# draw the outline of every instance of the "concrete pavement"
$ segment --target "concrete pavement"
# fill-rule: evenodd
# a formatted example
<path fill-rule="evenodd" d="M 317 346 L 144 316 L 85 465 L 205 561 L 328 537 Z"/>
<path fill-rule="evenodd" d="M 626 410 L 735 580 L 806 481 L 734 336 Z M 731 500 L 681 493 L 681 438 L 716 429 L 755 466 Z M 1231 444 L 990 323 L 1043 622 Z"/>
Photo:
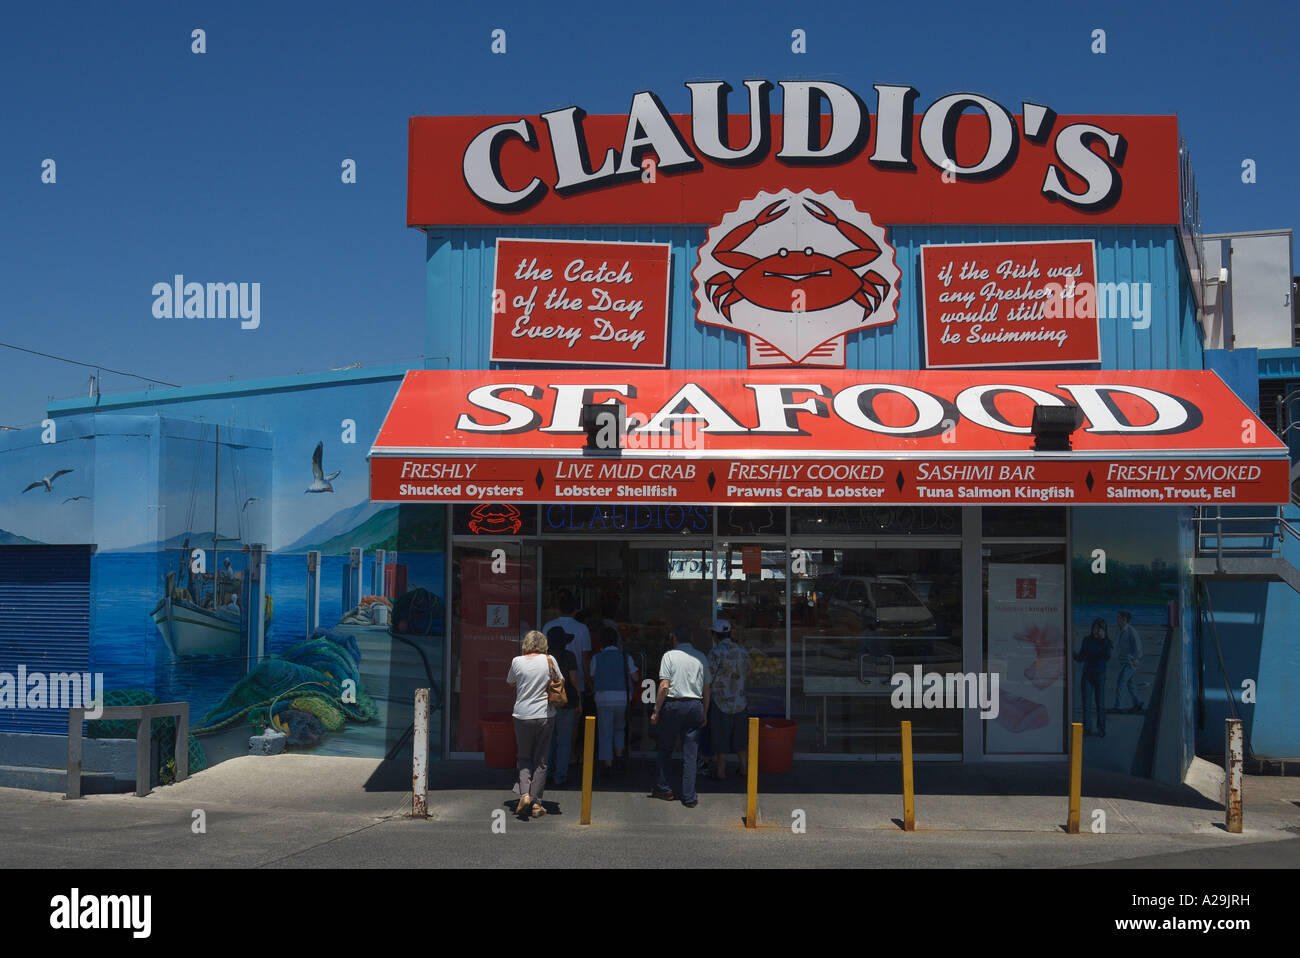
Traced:
<path fill-rule="evenodd" d="M 637 762 L 626 779 L 599 783 L 593 798 L 593 825 L 578 825 L 579 791 L 548 791 L 544 799 L 550 815 L 525 822 L 512 816 L 512 771 L 487 769 L 481 762 L 436 762 L 431 769 L 430 819 L 410 820 L 409 765 L 354 758 L 289 755 L 236 758 L 140 799 L 130 795 L 93 796 L 74 802 L 46 793 L 0 789 L 0 865 L 7 867 L 496 867 L 517 864 L 521 856 L 543 854 L 550 865 L 580 867 L 714 866 L 727 867 L 1065 867 L 1095 865 L 1150 867 L 1231 867 L 1248 859 L 1259 867 L 1300 867 L 1300 778 L 1247 777 L 1245 792 L 1245 835 L 1228 835 L 1222 828 L 1222 807 L 1191 788 L 1162 786 L 1145 780 L 1085 771 L 1081 836 L 1066 835 L 1065 765 L 917 766 L 917 833 L 902 833 L 898 766 L 824 763 L 801 764 L 791 774 L 760 776 L 760 828 L 745 829 L 743 782 L 700 779 L 700 804 L 694 809 L 650 798 L 650 764 Z M 1095 820 L 1105 831 L 1089 831 Z"/>

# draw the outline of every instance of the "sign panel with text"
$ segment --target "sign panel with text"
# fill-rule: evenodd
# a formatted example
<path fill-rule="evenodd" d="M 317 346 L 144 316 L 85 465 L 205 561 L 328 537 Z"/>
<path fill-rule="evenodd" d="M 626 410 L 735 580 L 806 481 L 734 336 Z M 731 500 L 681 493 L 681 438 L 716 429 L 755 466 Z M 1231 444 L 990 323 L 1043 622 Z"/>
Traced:
<path fill-rule="evenodd" d="M 837 504 L 1137 504 L 1276 503 L 1288 501 L 1288 449 L 1213 372 L 1192 370 L 1132 371 L 855 371 L 575 370 L 416 370 L 408 373 L 370 452 L 371 500 L 513 503 L 618 502 Z M 1035 452 L 1031 424 L 1035 408 L 1069 403 L 1083 414 L 1068 452 Z M 617 449 L 591 450 L 583 423 L 584 406 L 616 402 L 626 408 L 626 429 Z"/>
<path fill-rule="evenodd" d="M 409 122 L 407 224 L 416 225 L 712 224 L 735 208 L 737 199 L 797 178 L 799 186 L 822 194 L 852 182 L 855 196 L 870 197 L 876 223 L 1179 224 L 1179 142 L 1176 116 L 1066 115 L 1031 102 L 1008 106 L 969 92 L 943 95 L 921 108 L 915 87 L 876 84 L 876 96 L 826 81 L 780 80 L 782 107 L 773 110 L 773 83 L 754 78 L 743 92 L 719 81 L 690 83 L 692 112 L 669 115 L 653 91 L 636 92 L 627 114 L 591 115 L 576 105 L 530 117 L 521 115 L 412 117 Z"/>
<path fill-rule="evenodd" d="M 667 362 L 667 329 L 670 246 L 666 244 L 499 238 L 497 242 L 490 359 L 495 362 L 555 363 L 564 365 L 665 366 Z"/>
<path fill-rule="evenodd" d="M 1097 302 L 1107 303 L 1106 291 L 1097 289 L 1094 242 L 1072 240 L 971 244 L 927 245 L 921 247 L 922 287 L 926 365 L 933 368 L 1093 363 L 1101 361 Z M 1130 302 L 1125 288 L 1124 303 Z"/>
<path fill-rule="evenodd" d="M 741 458 L 700 459 L 665 455 L 662 460 L 565 457 L 550 459 L 484 456 L 470 459 L 442 456 L 374 457 L 371 463 L 371 501 L 381 502 L 470 502 L 535 503 L 594 502 L 708 504 L 845 505 L 1027 505 L 1134 504 L 1145 505 L 1274 504 L 1287 488 L 1288 464 L 1285 460 L 1222 459 L 1032 458 L 1027 454 L 1021 461 L 931 458 L 915 460 L 857 459 L 780 460 Z"/>

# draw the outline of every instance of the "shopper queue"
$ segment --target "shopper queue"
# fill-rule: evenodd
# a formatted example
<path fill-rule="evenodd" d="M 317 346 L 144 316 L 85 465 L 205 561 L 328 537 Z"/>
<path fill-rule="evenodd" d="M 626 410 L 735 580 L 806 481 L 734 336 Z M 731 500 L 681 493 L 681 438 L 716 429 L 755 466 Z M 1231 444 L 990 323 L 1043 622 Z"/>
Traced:
<path fill-rule="evenodd" d="M 513 659 L 506 680 L 517 689 L 513 714 L 517 747 L 516 813 L 538 819 L 546 813 L 541 801 L 550 775 L 554 787 L 566 786 L 578 715 L 595 715 L 597 734 L 596 766 L 606 779 L 627 774 L 628 710 L 640 692 L 641 678 L 634 659 L 624 651 L 617 625 L 608 614 L 579 621 L 572 596 L 565 593 L 556 601 L 559 615 L 524 637 L 520 655 Z M 652 797 L 693 808 L 698 805 L 696 781 L 700 774 L 726 778 L 728 756 L 735 755 L 739 776 L 747 773 L 748 724 L 745 688 L 751 667 L 749 652 L 732 638 L 730 622 L 720 619 L 711 624 L 713 647 L 707 655 L 692 644 L 689 626 L 678 626 L 671 631 L 672 648 L 662 655 L 649 724 L 655 740 L 656 766 Z M 673 775 L 672 755 L 680 745 L 682 756 L 681 775 Z"/>

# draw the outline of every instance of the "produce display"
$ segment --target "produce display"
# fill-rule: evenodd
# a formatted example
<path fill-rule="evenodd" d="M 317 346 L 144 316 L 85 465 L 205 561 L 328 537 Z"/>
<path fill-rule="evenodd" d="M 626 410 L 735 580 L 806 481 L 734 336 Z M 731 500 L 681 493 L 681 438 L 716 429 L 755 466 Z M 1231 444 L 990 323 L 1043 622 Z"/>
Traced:
<path fill-rule="evenodd" d="M 751 672 L 748 680 L 751 686 L 777 683 L 783 681 L 785 673 L 785 667 L 784 656 L 778 657 L 766 655 L 756 650 L 750 650 Z"/>

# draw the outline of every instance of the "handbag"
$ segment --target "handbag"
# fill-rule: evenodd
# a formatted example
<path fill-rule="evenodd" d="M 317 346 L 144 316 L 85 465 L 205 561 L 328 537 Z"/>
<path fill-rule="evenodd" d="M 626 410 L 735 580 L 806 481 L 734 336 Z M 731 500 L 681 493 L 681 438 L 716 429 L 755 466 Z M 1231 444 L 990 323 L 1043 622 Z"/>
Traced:
<path fill-rule="evenodd" d="M 547 686 L 547 702 L 549 706 L 559 708 L 565 707 L 567 703 L 564 678 L 557 674 L 553 659 L 547 654 L 549 680 Z"/>

